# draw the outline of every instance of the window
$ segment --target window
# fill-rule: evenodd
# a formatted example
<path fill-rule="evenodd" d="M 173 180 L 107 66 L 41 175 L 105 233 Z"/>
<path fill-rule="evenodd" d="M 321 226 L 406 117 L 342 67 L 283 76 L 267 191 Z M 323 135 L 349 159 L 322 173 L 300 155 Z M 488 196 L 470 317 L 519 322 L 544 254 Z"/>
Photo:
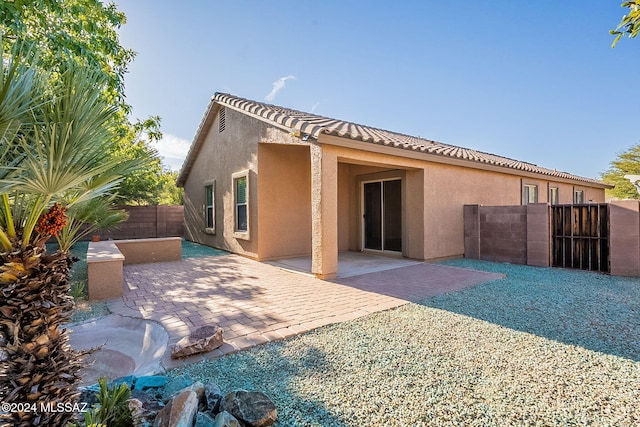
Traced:
<path fill-rule="evenodd" d="M 233 174 L 233 188 L 235 212 L 235 235 L 237 238 L 248 239 L 249 225 L 249 192 L 248 171 Z"/>
<path fill-rule="evenodd" d="M 211 233 L 215 232 L 215 204 L 214 183 L 205 186 L 205 231 Z"/>
<path fill-rule="evenodd" d="M 525 205 L 535 203 L 539 202 L 538 201 L 538 186 L 536 185 L 523 185 L 523 199 L 522 197 L 523 203 L 521 204 Z"/>
<path fill-rule="evenodd" d="M 556 187 L 550 187 L 549 190 L 549 202 L 551 205 L 555 205 L 559 204 L 559 189 Z"/>
<path fill-rule="evenodd" d="M 574 193 L 574 204 L 583 204 L 584 202 L 584 191 L 582 190 L 575 190 Z"/>

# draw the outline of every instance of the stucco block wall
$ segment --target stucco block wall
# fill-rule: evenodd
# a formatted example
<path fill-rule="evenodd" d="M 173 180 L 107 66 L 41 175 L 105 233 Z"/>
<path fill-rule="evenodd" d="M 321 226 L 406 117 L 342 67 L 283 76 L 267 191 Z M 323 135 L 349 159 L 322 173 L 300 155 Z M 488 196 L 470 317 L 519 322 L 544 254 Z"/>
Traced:
<path fill-rule="evenodd" d="M 609 213 L 610 227 L 609 231 L 610 263 L 610 272 L 614 275 L 635 277 L 640 276 L 640 202 L 633 200 L 627 200 L 623 201 L 614 201 L 609 204 Z"/>
<path fill-rule="evenodd" d="M 258 243 L 259 241 L 259 259 L 271 259 L 309 255 L 311 254 L 311 189 L 310 154 L 308 146 L 285 145 L 262 143 L 258 145 L 258 157 L 260 161 L 260 172 L 257 178 L 258 202 L 260 209 Z"/>

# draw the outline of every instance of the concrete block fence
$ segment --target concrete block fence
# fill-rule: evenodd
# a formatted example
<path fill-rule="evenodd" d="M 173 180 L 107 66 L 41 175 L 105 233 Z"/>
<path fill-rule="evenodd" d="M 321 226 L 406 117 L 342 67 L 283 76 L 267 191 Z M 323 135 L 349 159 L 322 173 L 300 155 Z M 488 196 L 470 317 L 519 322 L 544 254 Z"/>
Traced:
<path fill-rule="evenodd" d="M 498 206 L 464 205 L 464 245 L 466 258 L 547 267 L 552 265 L 552 231 L 550 207 L 546 204 L 532 204 L 524 206 Z M 609 272 L 613 275 L 635 277 L 640 277 L 640 200 L 625 200 L 608 203 Z"/>

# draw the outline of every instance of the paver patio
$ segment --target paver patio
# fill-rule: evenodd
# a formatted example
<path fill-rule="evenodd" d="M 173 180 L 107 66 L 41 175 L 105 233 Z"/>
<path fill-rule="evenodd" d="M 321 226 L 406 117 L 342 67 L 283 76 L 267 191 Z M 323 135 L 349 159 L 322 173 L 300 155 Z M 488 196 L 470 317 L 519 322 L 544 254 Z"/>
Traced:
<path fill-rule="evenodd" d="M 168 331 L 171 345 L 200 326 L 216 324 L 224 329 L 225 345 L 205 356 L 209 359 L 264 343 L 291 337 L 325 325 L 352 320 L 368 314 L 393 308 L 431 296 L 475 285 L 502 277 L 498 274 L 425 263 L 339 279 L 335 282 L 324 281 L 235 255 L 186 259 L 180 261 L 126 266 L 124 270 L 124 298 L 110 301 L 110 310 L 116 314 L 158 321 Z M 166 368 L 198 361 L 202 356 L 195 356 L 178 362 L 165 359 Z"/>

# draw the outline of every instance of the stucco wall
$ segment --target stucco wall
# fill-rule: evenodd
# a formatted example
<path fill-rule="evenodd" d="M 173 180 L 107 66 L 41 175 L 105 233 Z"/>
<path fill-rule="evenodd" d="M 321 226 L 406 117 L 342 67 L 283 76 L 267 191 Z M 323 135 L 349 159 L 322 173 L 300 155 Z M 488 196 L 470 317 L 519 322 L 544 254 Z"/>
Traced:
<path fill-rule="evenodd" d="M 547 203 L 549 186 L 558 187 L 560 203 L 572 203 L 574 189 L 585 190 L 585 201 L 591 200 L 595 203 L 604 202 L 604 190 L 548 180 L 525 177 L 512 174 L 470 168 L 348 148 L 335 145 L 341 142 L 339 138 L 327 137 L 323 149 L 335 153 L 339 162 L 347 164 L 352 188 L 356 190 L 355 197 L 351 199 L 349 229 L 349 250 L 361 249 L 361 232 L 360 191 L 357 184 L 358 176 L 389 170 L 402 170 L 406 175 L 404 188 L 405 229 L 403 236 L 404 255 L 414 258 L 433 259 L 462 256 L 464 252 L 464 229 L 463 206 L 469 204 L 504 206 L 522 204 L 522 184 L 538 184 L 539 203 Z M 372 146 L 363 142 L 363 148 Z"/>
<path fill-rule="evenodd" d="M 258 203 L 260 210 L 258 239 L 259 243 L 259 259 L 269 259 L 307 255 L 311 255 L 311 193 L 310 170 L 310 154 L 308 146 L 265 144 L 259 144 L 258 151 L 258 157 L 260 161 L 260 172 L 257 180 L 258 186 Z"/>
<path fill-rule="evenodd" d="M 259 139 L 267 133 L 267 126 L 261 122 L 227 108 L 226 113 L 225 128 L 224 132 L 219 132 L 219 114 L 210 128 L 200 152 L 185 183 L 185 237 L 196 242 L 257 258 L 258 254 L 257 236 L 259 232 L 257 186 L 258 160 L 257 155 Z M 235 214 L 232 174 L 249 169 L 249 240 L 237 239 L 234 234 Z M 205 185 L 209 185 L 215 181 L 215 234 L 206 234 L 205 229 Z"/>
<path fill-rule="evenodd" d="M 461 256 L 464 252 L 464 223 L 462 206 L 466 204 L 474 204 L 494 206 L 520 205 L 522 201 L 522 184 L 538 184 L 538 203 L 548 203 L 548 186 L 558 187 L 560 203 L 572 203 L 574 185 L 538 179 L 538 180 L 502 173 L 465 168 L 455 166 L 431 163 L 425 166 L 425 259 L 434 259 L 444 257 Z M 574 188 L 585 190 L 585 201 L 591 200 L 595 203 L 604 202 L 604 190 L 579 186 Z"/>
<path fill-rule="evenodd" d="M 354 210 L 358 204 L 357 197 L 357 191 L 353 180 L 350 173 L 351 169 L 349 164 L 339 163 L 338 166 L 338 251 L 357 250 L 356 245 L 357 233 L 355 229 L 356 221 Z"/>
<path fill-rule="evenodd" d="M 521 201 L 521 185 L 519 177 L 491 172 L 439 164 L 425 164 L 425 194 L 424 198 L 425 224 L 425 259 L 435 259 L 444 257 L 461 256 L 464 252 L 464 230 L 463 207 L 466 204 L 504 205 L 519 205 Z"/>

